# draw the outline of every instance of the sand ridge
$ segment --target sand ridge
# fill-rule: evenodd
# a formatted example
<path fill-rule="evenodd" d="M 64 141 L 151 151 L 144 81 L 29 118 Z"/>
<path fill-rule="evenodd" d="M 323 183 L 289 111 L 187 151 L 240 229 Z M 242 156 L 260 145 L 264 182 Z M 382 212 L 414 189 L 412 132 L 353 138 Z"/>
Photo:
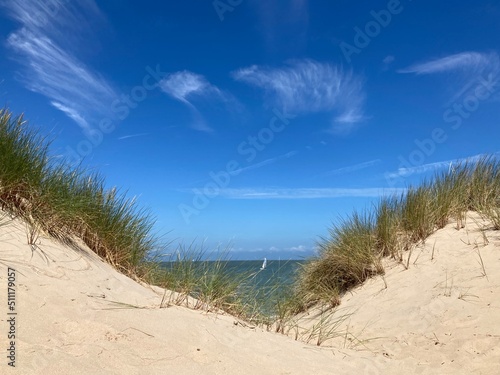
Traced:
<path fill-rule="evenodd" d="M 355 344 L 397 361 L 406 362 L 412 360 L 417 364 L 412 373 L 427 373 L 434 370 L 443 374 L 500 374 L 500 233 L 489 229 L 490 225 L 477 214 L 469 212 L 465 228 L 457 230 L 454 222 L 433 234 L 422 244 L 409 253 L 404 254 L 404 265 L 393 260 L 385 260 L 386 275 L 369 280 L 363 285 L 344 296 L 338 314 L 352 313 L 342 326 L 363 342 L 354 342 L 351 346 Z M 339 337 L 324 344 L 336 347 L 345 346 L 343 338 Z"/>

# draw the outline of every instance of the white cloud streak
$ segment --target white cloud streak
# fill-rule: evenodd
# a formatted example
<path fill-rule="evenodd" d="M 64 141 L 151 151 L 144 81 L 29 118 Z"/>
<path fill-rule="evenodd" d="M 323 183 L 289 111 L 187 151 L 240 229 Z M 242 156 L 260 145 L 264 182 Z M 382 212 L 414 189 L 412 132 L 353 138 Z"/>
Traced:
<path fill-rule="evenodd" d="M 119 137 L 118 140 L 123 140 L 131 138 L 141 137 L 149 135 L 151 133 L 139 133 L 137 134 L 133 134 Z"/>
<path fill-rule="evenodd" d="M 232 73 L 233 78 L 251 85 L 265 90 L 269 106 L 280 106 L 285 112 L 302 114 L 313 113 L 335 113 L 334 122 L 339 130 L 344 129 L 350 130 L 353 125 L 363 120 L 364 116 L 363 110 L 365 99 L 363 80 L 349 71 L 345 71 L 341 68 L 331 64 L 317 62 L 313 60 L 296 60 L 288 63 L 285 67 L 275 68 L 252 66 L 238 70 Z"/>
<path fill-rule="evenodd" d="M 169 74 L 159 82 L 159 86 L 163 92 L 175 99 L 185 104 L 192 112 L 195 121 L 192 127 L 197 130 L 210 132 L 212 130 L 206 123 L 197 107 L 192 102 L 192 98 L 201 97 L 216 98 L 224 102 L 228 102 L 232 100 L 231 96 L 223 92 L 218 88 L 210 83 L 206 78 L 201 75 L 185 70 Z"/>
<path fill-rule="evenodd" d="M 500 59 L 497 53 L 462 52 L 460 53 L 429 61 L 422 63 L 412 65 L 397 72 L 402 73 L 410 73 L 420 75 L 452 73 L 457 77 L 452 82 L 450 89 L 454 92 L 446 105 L 451 105 L 462 97 L 470 95 L 475 95 L 475 90 L 479 83 L 485 80 L 493 87 L 497 86 L 500 81 Z M 498 93 L 494 96 L 498 99 Z"/>
<path fill-rule="evenodd" d="M 237 174 L 251 170 L 257 169 L 274 163 L 278 161 L 292 157 L 298 153 L 297 151 L 292 151 L 287 153 L 273 158 L 267 159 L 261 162 L 253 164 L 249 166 L 236 170 L 234 173 Z"/>
<path fill-rule="evenodd" d="M 15 57 L 24 68 L 21 79 L 28 89 L 46 96 L 54 107 L 63 112 L 73 120 L 85 131 L 90 131 L 92 127 L 89 123 L 109 113 L 109 107 L 116 96 L 115 92 L 107 82 L 78 59 L 70 50 L 70 46 L 74 46 L 80 34 L 88 32 L 87 23 L 87 18 L 91 17 L 98 18 L 102 17 L 95 3 L 91 0 L 83 2 L 72 2 L 60 0 L 54 0 L 49 3 L 32 0 L 20 0 L 18 1 L 2 1 L 0 5 L 6 8 L 10 16 L 21 24 L 21 28 L 11 33 L 7 39 L 7 45 L 16 53 Z"/>
<path fill-rule="evenodd" d="M 438 170 L 448 168 L 448 169 L 453 167 L 453 165 L 462 165 L 466 163 L 475 163 L 488 156 L 489 155 L 483 154 L 479 154 L 465 158 L 457 159 L 435 162 L 407 168 L 400 168 L 396 171 L 387 173 L 386 176 L 393 179 L 398 178 L 406 177 L 415 174 L 422 174 L 430 172 L 434 172 Z M 498 152 L 493 155 L 500 154 L 500 152 Z"/>
<path fill-rule="evenodd" d="M 219 196 L 229 199 L 317 199 L 334 198 L 351 197 L 368 198 L 403 193 L 406 189 L 396 188 L 362 188 L 358 189 L 344 188 L 293 188 L 289 189 L 283 188 L 242 188 L 238 189 L 220 189 Z"/>
<path fill-rule="evenodd" d="M 15 20 L 28 29 L 43 32 L 44 35 L 49 35 L 62 43 L 66 42 L 68 46 L 72 45 L 77 40 L 84 40 L 88 35 L 93 33 L 92 29 L 96 27 L 96 21 L 103 22 L 105 18 L 99 9 L 94 0 L 45 0 L 41 1 L 35 0 L 0 0 L 0 5 L 6 9 L 11 18 Z M 68 30 L 73 32 L 68 34 Z"/>
<path fill-rule="evenodd" d="M 371 167 L 380 163 L 381 161 L 380 159 L 376 159 L 374 160 L 373 160 L 357 164 L 341 168 L 336 169 L 322 174 L 321 176 L 330 176 L 344 174 L 353 172 L 367 168 Z"/>
<path fill-rule="evenodd" d="M 188 97 L 196 95 L 203 96 L 215 93 L 216 94 L 220 94 L 220 92 L 216 87 L 212 85 L 201 75 L 187 71 L 181 71 L 167 75 L 159 84 L 160 88 L 166 93 L 172 97 L 182 102 L 191 106 L 193 106 L 188 99 Z"/>
<path fill-rule="evenodd" d="M 500 57 L 495 53 L 464 52 L 456 54 L 422 63 L 412 65 L 397 72 L 402 73 L 411 73 L 419 75 L 423 75 L 443 73 L 455 73 L 458 78 L 454 82 L 455 87 L 453 88 L 454 94 L 449 101 L 448 105 L 455 101 L 459 98 L 470 94 L 474 95 L 474 90 L 477 86 L 480 80 L 487 80 L 491 85 L 496 86 L 500 81 Z"/>
<path fill-rule="evenodd" d="M 64 113 L 69 117 L 75 121 L 82 129 L 90 129 L 90 127 L 87 121 L 73 108 L 66 107 L 64 104 L 57 102 L 54 101 L 50 103 L 55 107 Z"/>
<path fill-rule="evenodd" d="M 462 53 L 456 54 L 422 63 L 412 65 L 404 69 L 399 70 L 400 73 L 430 74 L 447 72 L 452 71 L 480 71 L 493 65 L 498 63 L 498 57 L 494 54 L 486 54 L 475 52 L 464 52 Z"/>
<path fill-rule="evenodd" d="M 393 178 L 404 177 L 409 176 L 415 174 L 421 174 L 426 173 L 430 171 L 434 171 L 445 168 L 449 168 L 450 164 L 454 162 L 450 160 L 446 161 L 425 164 L 409 168 L 399 168 L 397 171 L 388 173 L 386 177 Z"/>

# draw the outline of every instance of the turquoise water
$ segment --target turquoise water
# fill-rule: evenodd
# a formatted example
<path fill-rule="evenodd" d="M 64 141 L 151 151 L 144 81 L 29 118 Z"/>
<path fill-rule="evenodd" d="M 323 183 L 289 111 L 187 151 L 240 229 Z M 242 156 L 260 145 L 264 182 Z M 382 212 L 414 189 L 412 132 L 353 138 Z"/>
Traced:
<path fill-rule="evenodd" d="M 260 261 L 224 261 L 225 266 L 224 268 L 228 273 L 241 274 L 250 274 L 254 283 L 263 286 L 270 283 L 284 285 L 290 285 L 294 280 L 295 275 L 297 271 L 304 262 L 303 260 L 290 260 L 286 261 L 274 260 L 268 260 L 265 269 L 261 270 L 263 261 L 259 260 Z M 209 267 L 212 262 L 215 266 L 217 262 L 207 261 L 194 261 L 193 265 L 205 264 Z M 176 262 L 163 262 L 162 265 L 168 269 L 170 265 Z"/>
<path fill-rule="evenodd" d="M 297 271 L 305 261 L 299 260 L 282 261 L 276 260 L 268 260 L 265 269 L 261 270 L 262 265 L 262 261 L 228 261 L 226 271 L 251 276 L 246 279 L 241 287 L 240 292 L 244 298 L 247 294 L 251 298 L 255 297 L 258 301 L 260 312 L 268 316 L 275 314 L 276 301 L 281 300 L 289 290 L 295 279 Z M 252 304 L 252 300 L 248 300 L 249 303 Z"/>
<path fill-rule="evenodd" d="M 257 285 L 263 286 L 272 284 L 273 285 L 277 284 L 285 286 L 294 282 L 296 272 L 304 261 L 300 260 L 278 261 L 280 260 L 268 260 L 265 269 L 261 270 L 263 261 L 229 261 L 226 263 L 228 272 L 241 273 L 248 273 L 252 274 L 253 282 Z"/>
<path fill-rule="evenodd" d="M 265 268 L 261 269 L 263 261 L 224 261 L 222 267 L 225 273 L 234 275 L 243 280 L 239 289 L 239 293 L 243 296 L 247 295 L 256 296 L 265 312 L 270 312 L 274 303 L 278 298 L 283 297 L 295 280 L 297 272 L 304 262 L 303 260 L 290 260 L 286 261 L 274 260 L 268 260 Z M 202 269 L 210 268 L 211 263 L 215 267 L 220 266 L 220 263 L 209 261 L 195 261 L 191 264 L 196 269 L 198 265 Z M 164 262 L 163 266 L 168 269 L 169 267 L 174 266 L 175 262 Z"/>
<path fill-rule="evenodd" d="M 230 272 L 247 272 L 252 275 L 245 283 L 245 287 L 250 289 L 250 295 L 255 295 L 261 306 L 260 308 L 261 312 L 267 315 L 273 315 L 276 302 L 282 298 L 290 291 L 290 287 L 295 282 L 297 271 L 305 261 L 300 260 L 280 261 L 276 260 L 268 260 L 265 269 L 261 270 L 262 265 L 262 261 L 229 261 L 226 269 Z"/>

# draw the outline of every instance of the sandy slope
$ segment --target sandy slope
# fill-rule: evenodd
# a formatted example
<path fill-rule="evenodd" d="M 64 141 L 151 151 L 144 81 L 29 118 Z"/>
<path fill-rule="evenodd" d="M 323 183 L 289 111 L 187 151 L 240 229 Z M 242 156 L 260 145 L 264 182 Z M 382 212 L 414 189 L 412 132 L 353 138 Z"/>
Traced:
<path fill-rule="evenodd" d="M 433 235 L 415 264 L 406 271 L 395 265 L 386 275 L 388 289 L 380 278 L 371 281 L 345 298 L 341 307 L 358 311 L 349 319 L 349 331 L 363 339 L 384 336 L 383 339 L 368 341 L 367 347 L 347 348 L 345 340 L 339 339 L 329 342 L 334 347 L 317 348 L 280 335 L 235 325 L 235 319 L 229 316 L 207 314 L 180 307 L 158 308 L 162 295 L 116 272 L 84 247 L 70 248 L 43 237 L 38 240 L 39 248 L 33 251 L 27 243 L 26 226 L 15 219 L 0 228 L 0 344 L 4 353 L 8 347 L 7 298 L 7 267 L 16 269 L 17 309 L 16 369 L 9 368 L 6 355 L 0 356 L 0 373 L 33 374 L 273 374 L 400 374 L 404 373 L 467 374 L 498 374 L 500 361 L 500 241 L 498 232 L 487 233 L 491 244 L 480 249 L 486 268 L 487 278 L 482 276 L 477 254 L 471 245 L 465 245 L 460 240 L 482 243 L 481 235 L 469 228 L 469 233 L 448 228 Z M 430 261 L 430 252 L 436 239 L 435 259 Z"/>
<path fill-rule="evenodd" d="M 364 285 L 345 296 L 337 315 L 353 313 L 341 326 L 348 331 L 361 340 L 367 340 L 357 348 L 364 347 L 401 365 L 401 373 L 408 373 L 407 361 L 417 365 L 409 373 L 466 374 L 500 374 L 500 231 L 482 230 L 491 226 L 474 213 L 469 213 L 465 228 L 457 231 L 456 223 L 436 232 L 426 240 L 426 244 L 414 250 L 411 254 L 408 271 L 404 266 L 393 261 L 385 262 L 386 273 L 385 280 L 380 277 L 370 280 Z M 326 343 L 335 347 L 353 346 L 357 341 L 350 343 L 341 337 Z M 481 265 L 479 253 L 483 259 L 486 276 Z"/>

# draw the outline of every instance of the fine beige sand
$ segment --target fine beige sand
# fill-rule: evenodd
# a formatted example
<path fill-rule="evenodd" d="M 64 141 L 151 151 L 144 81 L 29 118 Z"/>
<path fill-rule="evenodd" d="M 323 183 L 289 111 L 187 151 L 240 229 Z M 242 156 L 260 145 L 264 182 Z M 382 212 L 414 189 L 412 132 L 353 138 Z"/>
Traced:
<path fill-rule="evenodd" d="M 181 307 L 159 308 L 163 293 L 159 289 L 141 285 L 116 271 L 83 246 L 67 247 L 41 235 L 34 250 L 28 243 L 26 225 L 15 219 L 0 226 L 0 316 L 1 374 L 274 374 L 500 374 L 500 232 L 484 231 L 490 243 L 485 243 L 480 227 L 487 225 L 476 214 L 469 214 L 466 228 L 457 231 L 452 224 L 431 236 L 425 245 L 413 251 L 408 271 L 400 264 L 387 262 L 385 280 L 378 276 L 344 297 L 337 315 L 352 314 L 337 327 L 342 336 L 326 341 L 321 347 L 294 340 L 290 337 L 246 327 L 231 316 L 196 311 Z M 16 369 L 8 367 L 7 267 L 16 269 Z M 298 323 L 303 328 L 314 326 L 318 319 L 313 311 Z M 484 262 L 486 277 L 480 263 L 478 250 Z"/>
<path fill-rule="evenodd" d="M 332 319 L 344 315 L 350 315 L 340 326 L 348 335 L 327 341 L 325 345 L 336 347 L 352 347 L 372 351 L 400 365 L 401 373 L 426 374 L 500 374 L 500 232 L 491 230 L 491 225 L 477 214 L 469 212 L 463 229 L 457 230 L 457 223 L 452 223 L 432 235 L 412 252 L 408 263 L 408 253 L 404 254 L 404 263 L 409 265 L 408 269 L 400 263 L 388 260 L 384 262 L 385 276 L 371 279 L 342 298 L 342 304 Z M 318 320 L 312 312 L 309 317 L 312 321 L 301 325 L 308 327 Z M 484 265 L 483 271 L 480 255 Z"/>

